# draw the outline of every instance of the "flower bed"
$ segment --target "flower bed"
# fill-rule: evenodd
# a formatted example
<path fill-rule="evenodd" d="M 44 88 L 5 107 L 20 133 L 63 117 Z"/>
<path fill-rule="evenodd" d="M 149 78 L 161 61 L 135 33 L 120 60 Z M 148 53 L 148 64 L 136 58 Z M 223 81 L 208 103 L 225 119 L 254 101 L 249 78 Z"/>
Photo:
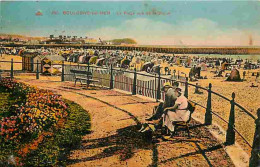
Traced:
<path fill-rule="evenodd" d="M 20 142 L 23 138 L 32 139 L 34 135 L 36 138 L 38 134 L 45 130 L 48 130 L 51 126 L 55 126 L 60 119 L 64 118 L 68 115 L 67 106 L 62 100 L 60 95 L 55 95 L 53 92 L 45 90 L 35 88 L 22 83 L 19 83 L 10 79 L 2 78 L 0 84 L 0 86 L 6 88 L 9 93 L 18 100 L 17 104 L 12 106 L 10 109 L 11 116 L 7 117 L 3 117 L 0 121 L 1 135 L 1 139 L 9 142 L 11 141 Z"/>
<path fill-rule="evenodd" d="M 22 161 L 25 166 L 66 166 L 68 163 L 67 157 L 68 157 L 71 150 L 79 147 L 83 135 L 90 133 L 90 119 L 89 115 L 82 107 L 75 103 L 70 101 L 65 100 L 68 105 L 68 109 L 70 112 L 65 123 L 63 127 L 55 130 L 52 136 L 48 136 L 47 140 L 45 140 L 39 145 L 38 149 L 30 152 Z"/>
<path fill-rule="evenodd" d="M 10 93 L 10 99 L 16 99 L 14 104 L 6 108 L 8 115 L 3 116 L 0 120 L 0 166 L 6 164 L 10 159 L 10 155 L 20 158 L 20 162 L 24 165 L 35 166 L 32 164 L 28 164 L 28 158 L 33 159 L 39 155 L 46 154 L 45 158 L 50 156 L 52 157 L 56 155 L 56 160 L 54 161 L 38 158 L 36 164 L 45 166 L 47 164 L 51 166 L 60 163 L 57 157 L 59 157 L 62 150 L 70 150 L 70 148 L 63 148 L 69 142 L 73 142 L 77 145 L 80 141 L 83 134 L 89 130 L 90 124 L 88 123 L 90 119 L 86 111 L 82 112 L 74 111 L 71 103 L 66 104 L 60 95 L 55 94 L 51 91 L 40 89 L 6 78 L 2 78 L 0 81 L 0 86 L 1 90 Z M 55 143 L 50 144 L 48 140 L 54 140 L 56 141 L 56 146 Z M 48 152 L 44 152 L 45 146 L 48 148 Z M 85 124 L 84 129 L 81 129 L 83 124 Z M 71 109 L 74 113 L 69 113 Z M 77 114 L 77 118 L 73 116 Z M 53 135 L 45 135 L 50 133 Z M 33 153 L 37 152 L 37 154 Z"/>

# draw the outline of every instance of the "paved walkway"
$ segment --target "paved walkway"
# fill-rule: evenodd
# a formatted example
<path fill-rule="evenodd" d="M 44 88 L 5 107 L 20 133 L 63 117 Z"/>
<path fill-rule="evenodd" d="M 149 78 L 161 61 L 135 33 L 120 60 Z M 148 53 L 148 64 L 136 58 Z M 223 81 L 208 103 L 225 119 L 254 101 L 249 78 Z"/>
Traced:
<path fill-rule="evenodd" d="M 46 81 L 30 79 L 21 79 L 21 81 L 41 88 L 53 90 L 67 99 L 77 103 L 90 113 L 92 126 L 92 133 L 83 137 L 82 143 L 80 148 L 72 151 L 69 158 L 70 166 L 119 166 L 134 166 L 138 167 L 145 166 L 197 166 L 201 167 L 208 166 L 234 166 L 227 154 L 222 147 L 203 125 L 194 121 L 191 122 L 191 128 L 192 136 L 204 139 L 200 142 L 182 141 L 165 141 L 159 140 L 156 142 L 149 142 L 137 132 L 139 122 L 143 122 L 152 112 L 152 108 L 157 104 L 153 101 L 125 94 L 112 90 L 103 90 L 99 89 L 93 90 L 87 90 L 79 87 L 75 88 L 72 83 L 68 82 Z"/>

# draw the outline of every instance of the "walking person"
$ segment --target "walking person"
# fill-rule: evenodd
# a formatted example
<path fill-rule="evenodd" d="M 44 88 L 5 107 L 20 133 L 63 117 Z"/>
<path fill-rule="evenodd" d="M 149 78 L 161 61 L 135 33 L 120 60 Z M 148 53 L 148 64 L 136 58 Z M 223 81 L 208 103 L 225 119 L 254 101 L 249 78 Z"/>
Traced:
<path fill-rule="evenodd" d="M 256 77 L 255 81 L 257 82 L 258 78 L 259 78 L 259 74 L 260 72 L 258 72 L 256 73 Z"/>

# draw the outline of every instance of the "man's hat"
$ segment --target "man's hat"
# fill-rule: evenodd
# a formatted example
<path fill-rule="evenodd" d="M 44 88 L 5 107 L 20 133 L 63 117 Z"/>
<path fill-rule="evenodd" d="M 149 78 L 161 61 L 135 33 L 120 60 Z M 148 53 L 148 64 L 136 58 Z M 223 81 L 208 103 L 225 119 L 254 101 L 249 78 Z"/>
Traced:
<path fill-rule="evenodd" d="M 174 90 L 181 94 L 182 89 L 181 88 L 177 88 Z"/>
<path fill-rule="evenodd" d="M 161 90 L 163 91 L 165 87 L 166 88 L 172 88 L 172 86 L 170 82 L 165 82 Z"/>
<path fill-rule="evenodd" d="M 163 88 L 168 87 L 172 87 L 171 83 L 169 82 L 165 82 L 163 86 Z"/>

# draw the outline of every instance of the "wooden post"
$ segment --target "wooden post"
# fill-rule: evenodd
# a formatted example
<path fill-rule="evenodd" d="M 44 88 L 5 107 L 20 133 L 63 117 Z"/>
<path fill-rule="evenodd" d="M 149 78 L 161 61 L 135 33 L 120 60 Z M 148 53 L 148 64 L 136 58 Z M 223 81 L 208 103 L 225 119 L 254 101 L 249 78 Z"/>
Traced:
<path fill-rule="evenodd" d="M 255 121 L 255 132 L 253 144 L 252 148 L 250 161 L 249 166 L 249 167 L 253 167 L 260 166 L 260 108 L 258 108 L 257 113 L 258 118 Z"/>
<path fill-rule="evenodd" d="M 25 65 L 26 61 L 25 63 L 25 57 L 23 55 L 22 60 L 22 68 L 23 72 L 25 69 Z"/>
<path fill-rule="evenodd" d="M 158 78 L 158 82 L 157 93 L 157 97 L 156 101 L 159 101 L 161 98 L 161 89 L 160 91 L 161 87 L 161 80 L 160 71 L 159 69 Z M 160 68 L 160 67 L 159 66 L 159 68 Z"/>
<path fill-rule="evenodd" d="M 37 59 L 36 72 L 36 79 L 39 79 L 39 63 Z"/>
<path fill-rule="evenodd" d="M 63 83 L 64 79 L 64 61 L 62 61 L 62 71 L 61 80 Z"/>
<path fill-rule="evenodd" d="M 113 89 L 113 67 L 111 63 L 111 69 L 110 82 L 110 89 Z"/>
<path fill-rule="evenodd" d="M 199 87 L 198 88 L 198 83 L 196 83 L 194 94 L 200 94 Z"/>
<path fill-rule="evenodd" d="M 188 97 L 188 77 L 186 77 L 185 86 L 185 90 L 184 95 L 187 99 Z"/>
<path fill-rule="evenodd" d="M 13 57 L 11 60 L 11 71 L 10 76 L 13 80 L 14 75 L 13 66 Z"/>
<path fill-rule="evenodd" d="M 132 95 L 136 95 L 136 85 L 137 77 L 136 68 L 134 68 L 134 77 L 133 84 Z"/>
<path fill-rule="evenodd" d="M 30 58 L 31 66 L 30 65 L 31 69 L 31 72 L 35 71 L 34 70 L 34 65 L 33 58 Z"/>
<path fill-rule="evenodd" d="M 230 101 L 231 105 L 229 120 L 228 129 L 227 128 L 226 139 L 226 143 L 227 145 L 231 145 L 235 143 L 235 130 L 234 132 L 235 124 L 235 104 L 234 100 L 235 98 L 235 94 L 233 91 L 232 96 L 232 100 Z"/>
<path fill-rule="evenodd" d="M 212 111 L 211 100 L 211 91 L 212 85 L 213 84 L 209 83 L 208 93 L 207 106 L 205 116 L 205 125 L 211 125 L 212 123 L 212 114 L 211 109 Z"/>

